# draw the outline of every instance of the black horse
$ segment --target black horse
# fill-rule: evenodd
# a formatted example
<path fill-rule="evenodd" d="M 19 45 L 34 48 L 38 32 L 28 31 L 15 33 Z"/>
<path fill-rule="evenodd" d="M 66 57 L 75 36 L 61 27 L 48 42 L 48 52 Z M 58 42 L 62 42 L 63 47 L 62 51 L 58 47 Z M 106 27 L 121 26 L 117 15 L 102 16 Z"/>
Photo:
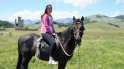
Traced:
<path fill-rule="evenodd" d="M 84 29 L 84 22 L 83 24 L 84 19 L 83 15 L 81 19 L 75 19 L 77 18 L 73 17 L 73 24 L 67 29 L 63 32 L 61 32 L 57 33 L 58 37 L 58 38 L 60 42 L 54 46 L 52 53 L 52 58 L 53 56 L 54 60 L 58 61 L 58 69 L 65 69 L 67 62 L 73 55 L 73 52 L 76 46 L 79 45 L 80 45 L 81 41 L 84 31 L 85 27 Z M 18 43 L 18 60 L 17 64 L 16 69 L 28 69 L 28 64 L 33 56 L 35 56 L 37 49 L 37 45 L 36 47 L 37 41 L 37 40 L 40 36 L 36 34 L 32 33 L 33 34 L 28 34 L 23 36 L 19 38 Z M 39 57 L 38 55 L 39 59 L 40 59 L 48 61 L 49 59 L 49 50 L 50 48 L 48 44 L 43 40 L 41 42 L 41 46 L 38 47 L 40 48 L 38 48 L 40 52 Z"/>

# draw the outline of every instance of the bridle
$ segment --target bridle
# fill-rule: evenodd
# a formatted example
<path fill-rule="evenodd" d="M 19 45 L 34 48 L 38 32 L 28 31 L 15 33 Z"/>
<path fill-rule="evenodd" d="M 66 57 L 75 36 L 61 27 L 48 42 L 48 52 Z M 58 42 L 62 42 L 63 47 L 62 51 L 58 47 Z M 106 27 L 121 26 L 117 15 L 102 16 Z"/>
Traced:
<path fill-rule="evenodd" d="M 81 29 L 80 31 L 81 26 L 81 22 L 79 21 L 78 21 L 74 24 L 73 29 L 74 27 L 73 31 L 73 35 L 75 40 L 76 40 L 80 39 L 80 35 Z"/>
<path fill-rule="evenodd" d="M 62 50 L 66 56 L 72 56 L 72 54 L 68 54 L 65 50 L 62 44 L 59 39 L 58 35 L 56 33 L 56 37 L 55 40 L 58 41 Z"/>
<path fill-rule="evenodd" d="M 73 35 L 75 40 L 76 40 L 81 37 L 79 37 L 80 35 L 79 34 L 80 33 L 80 27 L 81 27 L 81 24 L 80 23 L 77 23 L 77 26 L 78 28 L 75 31 L 73 30 Z M 72 54 L 68 54 L 64 48 L 63 44 L 61 42 L 59 39 L 58 35 L 56 34 L 56 38 L 55 39 L 59 43 L 62 50 L 66 56 L 72 56 L 73 55 L 73 53 Z M 74 33 L 76 33 L 75 35 Z M 75 42 L 76 42 L 76 41 Z"/>

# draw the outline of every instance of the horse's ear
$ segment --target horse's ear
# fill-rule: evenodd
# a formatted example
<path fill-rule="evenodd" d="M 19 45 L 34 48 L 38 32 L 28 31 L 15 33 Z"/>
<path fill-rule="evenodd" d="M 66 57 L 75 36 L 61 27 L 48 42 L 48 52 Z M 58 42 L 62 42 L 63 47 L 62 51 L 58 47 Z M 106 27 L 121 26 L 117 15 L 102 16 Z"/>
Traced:
<path fill-rule="evenodd" d="M 73 23 L 76 19 L 75 16 L 73 16 Z"/>
<path fill-rule="evenodd" d="M 84 21 L 84 16 L 82 16 L 81 19 L 81 21 Z"/>

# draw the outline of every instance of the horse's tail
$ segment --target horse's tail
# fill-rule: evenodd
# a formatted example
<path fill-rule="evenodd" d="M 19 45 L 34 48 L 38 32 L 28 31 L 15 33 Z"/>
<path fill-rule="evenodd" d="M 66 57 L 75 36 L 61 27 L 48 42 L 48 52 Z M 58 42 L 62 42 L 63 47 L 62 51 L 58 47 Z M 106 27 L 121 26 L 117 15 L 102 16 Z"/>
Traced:
<path fill-rule="evenodd" d="M 22 60 L 22 56 L 20 48 L 21 46 L 18 40 L 18 59 L 16 69 L 20 69 L 21 67 Z"/>

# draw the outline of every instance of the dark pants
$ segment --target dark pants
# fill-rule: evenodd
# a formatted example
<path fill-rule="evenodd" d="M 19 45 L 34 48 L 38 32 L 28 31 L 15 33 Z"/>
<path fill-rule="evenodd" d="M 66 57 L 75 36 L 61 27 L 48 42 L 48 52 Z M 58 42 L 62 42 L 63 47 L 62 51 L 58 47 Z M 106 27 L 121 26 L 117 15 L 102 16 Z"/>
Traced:
<path fill-rule="evenodd" d="M 43 33 L 41 34 L 43 38 L 46 42 L 47 42 L 50 47 L 50 56 L 52 56 L 52 54 L 53 46 L 56 45 L 54 37 L 50 34 L 48 33 Z"/>

